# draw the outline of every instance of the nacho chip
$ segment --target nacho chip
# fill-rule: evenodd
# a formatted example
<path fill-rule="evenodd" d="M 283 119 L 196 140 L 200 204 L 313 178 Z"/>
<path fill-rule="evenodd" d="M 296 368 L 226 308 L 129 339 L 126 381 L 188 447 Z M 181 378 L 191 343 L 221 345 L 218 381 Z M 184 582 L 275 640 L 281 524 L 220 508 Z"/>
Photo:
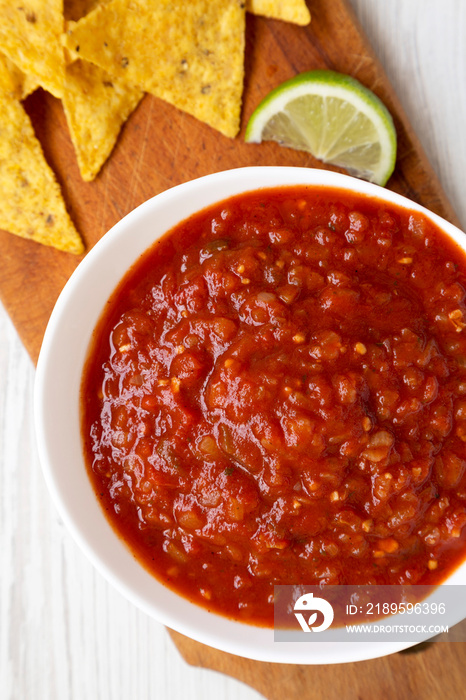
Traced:
<path fill-rule="evenodd" d="M 99 67 L 82 60 L 78 60 L 67 66 L 65 73 L 65 87 L 63 97 L 63 105 L 82 178 L 86 181 L 93 180 L 112 151 L 122 126 L 144 95 L 141 89 L 129 86 L 111 77 Z"/>
<path fill-rule="evenodd" d="M 57 97 L 61 97 L 63 85 L 65 64 L 63 51 L 60 41 L 64 26 L 63 11 L 63 0 L 29 0 L 19 3 L 8 0 L 0 0 L 0 46 L 3 53 L 8 56 L 25 75 L 31 76 L 45 89 Z"/>
<path fill-rule="evenodd" d="M 38 83 L 35 77 L 26 75 L 7 57 L 0 53 L 0 91 L 12 98 L 22 100 L 34 91 L 38 87 Z"/>
<path fill-rule="evenodd" d="M 40 83 L 37 77 L 33 75 L 23 75 L 23 81 L 21 99 L 25 99 L 28 95 L 32 94 L 36 89 L 40 87 Z"/>
<path fill-rule="evenodd" d="M 112 0 L 99 6 L 70 29 L 66 39 L 66 46 L 83 58 L 98 65 L 113 76 L 134 85 L 161 98 L 233 138 L 239 130 L 244 68 L 245 9 L 242 0 L 197 0 L 193 2 L 166 0 Z"/>
<path fill-rule="evenodd" d="M 72 253 L 79 254 L 83 252 L 84 248 L 81 238 L 75 229 L 66 210 L 59 186 L 46 161 L 29 119 L 20 102 L 2 93 L 0 97 L 0 187 L 2 194 L 0 205 L 0 228 L 25 238 Z M 0 82 L 5 82 L 4 76 Z"/>
<path fill-rule="evenodd" d="M 92 10 L 99 5 L 109 0 L 64 0 L 64 14 L 65 20 L 77 21 L 86 15 Z"/>
<path fill-rule="evenodd" d="M 142 90 L 114 79 L 100 67 L 80 59 L 79 54 L 67 51 L 65 74 L 65 84 L 62 102 L 81 174 L 83 180 L 90 181 L 94 179 L 112 151 L 122 126 L 145 94 Z M 103 4 L 109 0 L 64 0 L 65 27 L 70 27 L 96 7 Z"/>
<path fill-rule="evenodd" d="M 306 5 L 305 0 L 246 0 L 246 10 L 257 15 L 262 15 L 269 18 L 279 19 L 300 25 L 306 25 L 310 23 L 311 17 L 309 10 Z"/>
<path fill-rule="evenodd" d="M 8 97 L 12 99 L 21 99 L 23 89 L 24 75 L 14 63 L 7 57 L 0 53 L 0 94 Z"/>

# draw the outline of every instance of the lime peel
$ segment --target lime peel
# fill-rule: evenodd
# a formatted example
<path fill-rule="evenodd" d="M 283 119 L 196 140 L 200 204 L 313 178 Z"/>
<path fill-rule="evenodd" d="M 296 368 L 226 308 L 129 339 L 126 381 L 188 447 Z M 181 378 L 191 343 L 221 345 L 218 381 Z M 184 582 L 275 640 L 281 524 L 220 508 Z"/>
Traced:
<path fill-rule="evenodd" d="M 342 167 L 352 174 L 380 185 L 387 182 L 395 167 L 397 142 L 396 131 L 390 112 L 374 93 L 350 76 L 328 70 L 316 70 L 300 74 L 278 86 L 265 97 L 253 113 L 248 123 L 245 136 L 246 142 L 259 142 L 272 139 L 282 145 L 309 152 L 316 158 L 326 163 Z"/>

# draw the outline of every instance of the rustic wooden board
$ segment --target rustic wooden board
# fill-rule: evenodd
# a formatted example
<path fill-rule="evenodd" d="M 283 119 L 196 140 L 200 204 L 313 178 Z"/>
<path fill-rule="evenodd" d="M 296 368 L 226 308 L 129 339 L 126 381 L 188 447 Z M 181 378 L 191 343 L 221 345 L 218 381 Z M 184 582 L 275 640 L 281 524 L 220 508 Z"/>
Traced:
<path fill-rule="evenodd" d="M 414 199 L 449 219 L 455 218 L 436 177 L 381 67 L 362 33 L 346 0 L 313 0 L 311 25 L 304 28 L 247 15 L 247 33 L 246 70 L 242 131 L 235 140 L 228 139 L 200 122 L 153 97 L 147 95 L 126 125 L 110 159 L 94 183 L 84 183 L 80 177 L 60 102 L 42 91 L 35 92 L 25 103 L 48 161 L 54 170 L 62 187 L 69 210 L 89 249 L 119 219 L 146 199 L 172 186 L 201 175 L 230 168 L 251 165 L 291 165 L 323 167 L 310 156 L 271 144 L 249 145 L 243 141 L 244 128 L 252 111 L 272 87 L 301 71 L 326 67 L 350 74 L 358 78 L 382 98 L 395 118 L 399 141 L 399 154 L 396 170 L 388 186 Z M 33 360 L 37 359 L 43 334 L 53 306 L 62 288 L 79 260 L 73 257 L 0 231 L 2 262 L 0 269 L 0 297 Z"/>
<path fill-rule="evenodd" d="M 266 663 L 248 660 L 231 654 L 220 652 L 202 644 L 196 643 L 180 634 L 170 631 L 171 636 L 185 660 L 192 665 L 216 670 L 243 681 L 260 692 L 269 700 L 370 700 L 444 700 L 464 697 L 465 674 L 464 670 L 466 645 L 461 642 L 447 643 L 443 642 L 422 644 L 391 656 L 368 661 L 331 666 L 312 666 Z"/>
<path fill-rule="evenodd" d="M 305 28 L 248 16 L 245 92 L 241 135 L 232 141 L 154 97 L 146 96 L 125 127 L 111 158 L 95 182 L 85 183 L 81 181 L 60 102 L 40 90 L 27 99 L 26 105 L 47 158 L 61 184 L 69 210 L 89 249 L 114 223 L 144 200 L 174 185 L 211 172 L 249 165 L 288 165 L 324 167 L 310 156 L 281 148 L 275 144 L 248 145 L 242 141 L 247 120 L 260 99 L 275 85 L 303 70 L 326 67 L 353 75 L 379 95 L 393 114 L 398 132 L 399 152 L 396 169 L 388 185 L 392 189 L 406 195 L 456 223 L 456 218 L 412 128 L 367 40 L 364 36 L 346 0 L 314 0 L 311 5 L 313 24 Z M 188 663 L 215 669 L 241 679 L 258 689 L 268 698 L 310 698 L 330 700 L 334 698 L 397 698 L 409 700 L 428 697 L 432 700 L 463 696 L 465 649 L 463 644 L 437 644 L 382 659 L 335 667 L 310 667 L 258 663 L 218 652 L 172 632 L 173 639 Z M 2 262 L 0 269 L 0 297 L 33 361 L 37 359 L 44 331 L 53 306 L 62 288 L 79 261 L 73 256 L 47 248 L 0 231 Z M 448 668 L 448 674 L 439 676 L 437 668 Z"/>

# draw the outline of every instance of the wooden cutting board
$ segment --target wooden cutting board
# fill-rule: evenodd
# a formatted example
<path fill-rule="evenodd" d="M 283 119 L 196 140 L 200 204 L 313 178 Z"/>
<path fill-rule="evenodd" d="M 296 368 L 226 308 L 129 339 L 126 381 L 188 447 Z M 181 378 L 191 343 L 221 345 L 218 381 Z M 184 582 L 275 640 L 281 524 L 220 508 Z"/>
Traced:
<path fill-rule="evenodd" d="M 72 217 L 89 248 L 118 220 L 146 199 L 174 185 L 211 172 L 249 165 L 287 165 L 323 167 L 306 153 L 294 152 L 272 143 L 255 145 L 244 143 L 243 135 L 246 123 L 253 110 L 270 89 L 301 71 L 326 67 L 353 75 L 382 98 L 394 117 L 398 133 L 399 153 L 396 171 L 388 185 L 451 220 L 455 218 L 437 179 L 382 69 L 362 32 L 346 0 L 312 0 L 312 24 L 304 28 L 247 14 L 247 36 L 244 103 L 241 133 L 235 140 L 228 139 L 204 124 L 151 96 L 146 96 L 126 125 L 110 159 L 94 183 L 84 183 L 80 177 L 60 101 L 39 90 L 27 99 L 26 106 L 49 163 L 56 174 Z M 33 360 L 37 359 L 45 327 L 57 297 L 80 259 L 0 231 L 2 262 L 0 269 L 0 297 Z"/>
<path fill-rule="evenodd" d="M 26 105 L 48 161 L 56 174 L 72 217 L 89 250 L 109 228 L 132 209 L 150 197 L 174 185 L 212 172 L 249 165 L 286 165 L 324 167 L 309 155 L 282 148 L 275 144 L 247 145 L 243 139 L 245 125 L 253 110 L 272 87 L 302 71 L 317 68 L 329 68 L 355 76 L 382 98 L 394 117 L 398 134 L 399 152 L 396 170 L 387 186 L 413 199 L 455 223 L 456 218 L 412 128 L 407 119 L 384 73 L 346 0 L 314 0 L 312 4 L 312 24 L 304 28 L 247 15 L 246 81 L 241 135 L 231 140 L 155 98 L 146 96 L 125 127 L 110 159 L 94 183 L 84 183 L 80 177 L 60 102 L 40 90 L 28 98 Z M 312 698 L 316 700 L 392 700 L 444 699 L 462 697 L 465 679 L 466 649 L 465 644 L 432 644 L 382 659 L 332 667 L 312 667 L 258 663 L 213 650 L 173 632 L 172 638 L 188 663 L 218 670 L 245 681 L 269 698 Z M 80 259 L 0 231 L 2 262 L 0 269 L 0 297 L 33 361 L 37 360 L 45 327 L 57 297 Z M 448 673 L 440 674 L 438 669 L 448 669 Z"/>

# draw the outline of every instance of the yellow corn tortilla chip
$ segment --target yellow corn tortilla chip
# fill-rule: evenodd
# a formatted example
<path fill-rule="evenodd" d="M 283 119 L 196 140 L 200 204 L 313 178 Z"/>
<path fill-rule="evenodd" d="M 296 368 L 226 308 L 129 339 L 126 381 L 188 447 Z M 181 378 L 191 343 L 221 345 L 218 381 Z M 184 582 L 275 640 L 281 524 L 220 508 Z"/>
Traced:
<path fill-rule="evenodd" d="M 24 74 L 19 69 L 9 58 L 0 53 L 0 94 L 13 99 L 21 99 L 23 91 Z"/>
<path fill-rule="evenodd" d="M 37 80 L 32 76 L 27 76 L 7 57 L 0 53 L 0 61 L 1 65 L 0 72 L 0 91 L 14 99 L 21 100 L 34 91 L 38 86 Z"/>
<path fill-rule="evenodd" d="M 228 136 L 234 137 L 239 130 L 244 68 L 245 9 L 242 0 L 197 0 L 193 3 L 182 0 L 112 0 L 99 6 L 70 28 L 66 38 L 66 46 L 72 52 L 76 52 L 84 59 L 98 65 L 113 76 L 131 84 L 136 85 L 201 120 Z"/>
<path fill-rule="evenodd" d="M 78 53 L 67 52 L 67 64 L 65 70 L 65 81 L 63 99 L 63 105 L 82 178 L 86 181 L 93 180 L 112 151 L 122 126 L 145 93 L 139 88 L 127 85 L 113 78 L 100 67 L 80 59 Z M 65 26 L 69 28 L 96 7 L 109 0 L 65 0 L 64 6 Z"/>
<path fill-rule="evenodd" d="M 64 0 L 64 14 L 65 20 L 77 21 L 86 15 L 97 6 L 104 3 L 107 0 Z"/>
<path fill-rule="evenodd" d="M 63 96 L 63 105 L 82 178 L 86 181 L 93 180 L 112 151 L 122 126 L 142 98 L 144 93 L 140 88 L 129 86 L 111 77 L 99 67 L 79 59 L 66 67 L 65 76 L 65 86 Z"/>
<path fill-rule="evenodd" d="M 45 89 L 60 98 L 62 94 L 65 67 L 64 54 L 60 41 L 64 26 L 63 9 L 63 0 L 27 0 L 23 2 L 13 2 L 9 0 L 0 0 L 0 46 L 3 53 L 8 56 L 25 75 L 31 76 Z"/>
<path fill-rule="evenodd" d="M 306 5 L 305 0 L 246 0 L 246 10 L 254 14 L 281 20 L 300 25 L 306 25 L 310 23 L 311 17 L 309 10 Z"/>
<path fill-rule="evenodd" d="M 45 160 L 41 147 L 35 135 L 29 118 L 19 102 L 2 92 L 0 96 L 0 189 L 2 196 L 0 203 L 0 228 L 25 238 L 72 253 L 79 254 L 84 250 L 83 243 L 66 210 L 59 186 L 51 170 Z"/>
<path fill-rule="evenodd" d="M 39 81 L 37 77 L 33 75 L 23 75 L 23 83 L 22 90 L 21 99 L 25 99 L 29 95 L 33 93 L 40 85 Z"/>

